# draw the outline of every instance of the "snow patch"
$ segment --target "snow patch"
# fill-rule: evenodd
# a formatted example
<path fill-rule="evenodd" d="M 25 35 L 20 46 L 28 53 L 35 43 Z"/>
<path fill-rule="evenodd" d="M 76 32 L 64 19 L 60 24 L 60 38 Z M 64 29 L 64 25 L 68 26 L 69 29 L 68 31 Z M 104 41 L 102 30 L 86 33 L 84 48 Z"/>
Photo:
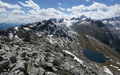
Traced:
<path fill-rule="evenodd" d="M 110 64 L 111 67 L 118 69 L 118 67 L 116 66 L 114 66 Z"/>
<path fill-rule="evenodd" d="M 105 66 L 103 68 L 106 73 L 112 75 L 113 75 L 111 71 Z"/>
<path fill-rule="evenodd" d="M 90 38 L 88 37 L 90 36 L 86 35 L 87 38 Z"/>
<path fill-rule="evenodd" d="M 86 20 L 86 18 L 82 18 L 82 20 Z"/>
<path fill-rule="evenodd" d="M 39 37 L 43 35 L 39 32 L 38 32 L 35 34 L 39 36 L 37 37 Z"/>
<path fill-rule="evenodd" d="M 115 27 L 116 30 L 120 30 L 120 27 Z"/>
<path fill-rule="evenodd" d="M 116 62 L 116 64 L 120 65 L 120 62 Z"/>
<path fill-rule="evenodd" d="M 18 35 L 15 35 L 14 39 L 15 37 L 16 39 L 19 38 Z"/>
<path fill-rule="evenodd" d="M 88 25 L 92 22 L 87 21 L 84 21 L 80 22 L 80 24 Z"/>
<path fill-rule="evenodd" d="M 68 51 L 64 50 L 62 51 L 74 57 L 74 60 L 78 61 L 79 63 L 83 64 L 84 62 L 77 57 L 75 55 Z"/>
<path fill-rule="evenodd" d="M 16 33 L 16 31 L 13 32 Z"/>
<path fill-rule="evenodd" d="M 18 27 L 13 28 L 18 31 Z"/>
<path fill-rule="evenodd" d="M 36 26 L 36 24 L 35 24 L 31 25 L 28 26 L 31 28 Z"/>
<path fill-rule="evenodd" d="M 117 70 L 120 71 L 120 69 Z"/>
<path fill-rule="evenodd" d="M 110 64 L 111 67 L 117 69 L 119 71 L 120 71 L 119 67 L 115 66 L 114 66 Z"/>
<path fill-rule="evenodd" d="M 53 44 L 57 43 L 58 42 L 54 40 L 56 39 L 51 38 L 54 36 L 52 35 L 48 35 L 48 38 L 47 38 L 50 43 Z"/>
<path fill-rule="evenodd" d="M 27 30 L 31 30 L 29 28 L 26 27 L 23 29 Z"/>
<path fill-rule="evenodd" d="M 107 23 L 106 19 L 105 21 L 103 21 L 104 24 L 108 24 Z"/>
<path fill-rule="evenodd" d="M 67 32 L 70 32 L 68 33 L 76 34 L 77 36 L 78 33 L 74 31 L 71 30 Z"/>
<path fill-rule="evenodd" d="M 110 59 L 111 62 L 114 62 L 113 59 Z"/>
<path fill-rule="evenodd" d="M 64 20 L 64 22 L 66 25 L 68 27 L 72 25 L 72 22 L 68 20 Z"/>
<path fill-rule="evenodd" d="M 13 33 L 9 33 L 9 39 L 12 39 L 13 37 Z"/>
<path fill-rule="evenodd" d="M 96 64 L 95 65 L 96 67 L 100 67 Z"/>
<path fill-rule="evenodd" d="M 69 26 L 74 25 L 72 24 L 78 22 L 78 20 L 64 20 L 63 22 L 67 27 L 71 27 Z"/>

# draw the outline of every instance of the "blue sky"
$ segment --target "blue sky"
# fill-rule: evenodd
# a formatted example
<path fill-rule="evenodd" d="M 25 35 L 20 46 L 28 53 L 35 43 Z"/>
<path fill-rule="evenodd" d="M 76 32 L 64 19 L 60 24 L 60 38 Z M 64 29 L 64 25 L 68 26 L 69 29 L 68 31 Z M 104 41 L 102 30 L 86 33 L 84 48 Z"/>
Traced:
<path fill-rule="evenodd" d="M 113 17 L 120 16 L 120 0 L 0 0 L 0 23 L 7 22 L 17 22 L 15 23 L 22 22 L 27 22 L 25 23 L 33 22 L 45 19 L 54 18 L 65 18 L 78 17 L 82 15 L 84 15 L 88 17 L 90 17 L 94 19 L 100 19 L 109 18 Z M 32 17 L 32 21 L 31 19 Z"/>
<path fill-rule="evenodd" d="M 57 8 L 58 4 L 59 3 L 64 4 L 62 5 L 66 5 L 62 7 L 68 8 L 69 6 L 69 8 L 73 6 L 81 5 L 81 4 L 89 6 L 90 5 L 95 1 L 96 2 L 103 3 L 107 5 L 109 5 L 120 4 L 120 0 L 88 0 L 88 3 L 87 0 L 33 0 L 34 2 L 38 4 L 41 8 L 51 8 L 49 7 L 53 8 Z M 26 0 L 3 0 L 1 1 L 13 4 L 19 4 L 18 1 L 23 2 L 28 1 Z"/>

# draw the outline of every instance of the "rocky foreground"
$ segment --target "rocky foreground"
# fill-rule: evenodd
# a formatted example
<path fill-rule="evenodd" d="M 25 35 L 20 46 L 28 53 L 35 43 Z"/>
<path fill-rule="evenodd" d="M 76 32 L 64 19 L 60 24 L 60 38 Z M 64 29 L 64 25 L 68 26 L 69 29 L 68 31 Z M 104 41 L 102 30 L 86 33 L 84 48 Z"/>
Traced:
<path fill-rule="evenodd" d="M 22 41 L 21 39 L 17 39 L 13 41 L 6 42 L 3 40 L 3 36 L 2 38 L 0 38 L 1 41 L 0 42 L 1 43 L 0 48 L 0 71 L 1 75 L 83 75 L 97 75 L 97 73 L 83 63 L 78 62 L 80 61 L 75 60 L 73 56 L 68 54 L 61 49 L 58 44 L 51 44 L 46 40 L 42 38 L 42 40 L 41 38 L 38 44 L 38 42 L 33 44 L 34 43 L 26 42 Z M 5 37 L 4 38 L 5 40 Z"/>

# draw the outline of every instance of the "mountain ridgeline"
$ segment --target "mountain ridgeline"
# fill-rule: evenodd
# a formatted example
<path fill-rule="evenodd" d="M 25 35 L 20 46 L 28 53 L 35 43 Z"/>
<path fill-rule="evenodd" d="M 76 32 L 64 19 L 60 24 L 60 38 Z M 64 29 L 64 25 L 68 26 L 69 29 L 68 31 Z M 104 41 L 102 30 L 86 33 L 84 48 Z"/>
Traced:
<path fill-rule="evenodd" d="M 43 35 L 52 35 L 62 37 L 67 38 L 71 41 L 73 41 L 71 37 L 66 34 L 61 28 L 57 26 L 53 23 L 51 22 L 53 21 L 47 20 L 49 21 L 44 20 L 44 21 L 33 24 L 21 25 L 20 27 L 16 27 L 10 28 L 9 29 L 4 31 L 0 31 L 0 35 L 4 35 L 8 37 L 15 38 L 16 38 L 16 36 L 23 39 L 23 40 L 28 41 L 33 41 L 38 40 L 36 38 Z"/>
<path fill-rule="evenodd" d="M 32 23 L 16 27 L 12 27 L 5 30 L 0 31 L 0 74 L 3 75 L 7 74 L 8 75 L 60 75 L 118 75 L 120 72 L 120 53 L 119 55 L 120 49 L 120 39 L 112 32 L 110 30 L 107 26 L 102 23 L 102 21 L 96 20 L 92 20 L 89 18 L 85 18 L 87 17 L 83 16 L 79 18 L 73 18 L 69 20 L 65 19 L 56 19 L 44 20 L 40 22 Z M 89 57 L 96 57 L 92 55 L 97 55 L 101 56 L 105 59 L 104 62 L 94 61 L 91 60 L 85 56 L 84 55 L 86 50 L 89 50 L 94 51 L 89 53 L 97 53 L 95 54 L 89 54 Z M 98 57 L 96 58 L 93 59 L 99 59 L 102 57 Z M 67 24 L 71 24 L 68 28 Z"/>
<path fill-rule="evenodd" d="M 112 18 L 110 18 L 101 20 L 110 30 L 112 32 L 118 36 L 120 39 L 120 16 Z"/>
<path fill-rule="evenodd" d="M 83 24 L 85 23 L 81 24 L 79 22 L 72 26 L 72 28 L 76 31 L 81 35 L 84 34 L 82 35 L 88 34 L 86 35 L 90 35 L 95 38 L 108 45 L 113 48 L 115 48 L 116 51 L 120 52 L 120 39 L 117 37 L 119 36 L 117 36 L 112 32 L 109 30 L 109 28 L 100 21 L 95 21 L 91 20 L 90 19 L 89 24 L 85 25 Z"/>

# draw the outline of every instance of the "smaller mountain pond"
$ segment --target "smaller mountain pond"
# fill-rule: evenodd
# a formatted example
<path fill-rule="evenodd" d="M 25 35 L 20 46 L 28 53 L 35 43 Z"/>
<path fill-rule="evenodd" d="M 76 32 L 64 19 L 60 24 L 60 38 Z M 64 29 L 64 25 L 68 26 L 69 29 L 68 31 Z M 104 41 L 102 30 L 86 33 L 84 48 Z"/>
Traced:
<path fill-rule="evenodd" d="M 99 53 L 92 50 L 86 49 L 83 50 L 83 55 L 87 58 L 92 61 L 101 63 L 105 63 L 105 61 L 109 58 L 107 58 L 103 55 Z"/>

